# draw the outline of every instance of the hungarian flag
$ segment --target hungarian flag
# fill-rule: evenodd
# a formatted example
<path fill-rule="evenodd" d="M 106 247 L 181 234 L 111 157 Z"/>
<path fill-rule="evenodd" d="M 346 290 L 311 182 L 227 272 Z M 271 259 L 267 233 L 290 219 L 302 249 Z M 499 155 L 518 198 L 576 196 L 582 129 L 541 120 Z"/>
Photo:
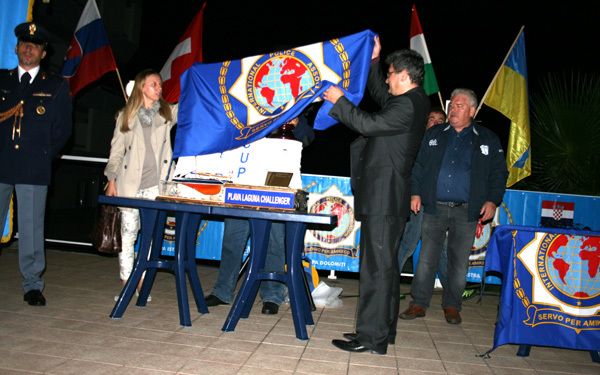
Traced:
<path fill-rule="evenodd" d="M 424 59 L 425 69 L 423 88 L 427 95 L 430 95 L 439 92 L 439 90 L 437 82 L 426 43 L 422 28 L 420 23 L 415 5 L 413 5 L 411 15 L 410 40 L 410 48 L 420 53 Z"/>
<path fill-rule="evenodd" d="M 206 3 L 205 2 L 180 39 L 166 62 L 160 72 L 163 82 L 163 98 L 167 101 L 171 103 L 179 101 L 180 91 L 180 77 L 194 62 L 202 62 L 202 43 L 203 21 L 203 14 Z"/>

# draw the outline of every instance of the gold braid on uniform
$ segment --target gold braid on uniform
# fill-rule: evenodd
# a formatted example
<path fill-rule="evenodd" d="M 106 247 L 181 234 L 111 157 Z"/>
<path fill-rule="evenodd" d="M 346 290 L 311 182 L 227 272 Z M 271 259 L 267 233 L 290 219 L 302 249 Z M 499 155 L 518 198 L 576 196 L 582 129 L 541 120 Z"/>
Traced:
<path fill-rule="evenodd" d="M 20 138 L 22 116 L 24 115 L 23 108 L 23 101 L 19 101 L 19 103 L 12 108 L 7 111 L 0 113 L 0 122 L 4 122 L 11 117 L 14 116 L 14 120 L 12 126 L 12 141 L 15 137 L 15 131 Z"/>

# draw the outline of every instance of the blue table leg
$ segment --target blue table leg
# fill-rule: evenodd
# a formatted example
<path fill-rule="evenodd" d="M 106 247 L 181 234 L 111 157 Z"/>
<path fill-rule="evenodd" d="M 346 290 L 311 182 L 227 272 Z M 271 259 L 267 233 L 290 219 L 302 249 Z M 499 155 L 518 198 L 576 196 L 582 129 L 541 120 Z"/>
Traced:
<path fill-rule="evenodd" d="M 159 260 L 160 258 L 164 236 L 164 229 L 166 221 L 167 213 L 166 211 L 159 211 L 156 220 L 156 224 L 153 231 L 153 236 L 151 248 L 145 273 L 143 276 L 143 282 L 136 305 L 141 307 L 147 305 L 147 300 L 153 285 L 158 268 L 152 266 L 153 261 Z"/>
<path fill-rule="evenodd" d="M 600 363 L 600 351 L 590 351 L 590 355 L 591 357 L 593 362 Z"/>
<path fill-rule="evenodd" d="M 525 357 L 529 356 L 531 348 L 531 345 L 527 345 L 523 344 L 525 345 L 519 345 L 518 351 L 517 352 L 517 356 Z"/>
<path fill-rule="evenodd" d="M 148 256 L 152 240 L 152 236 L 156 222 L 158 210 L 154 209 L 140 209 L 141 234 L 140 243 L 138 254 L 133 270 L 122 291 L 110 315 L 111 318 L 121 318 L 123 315 L 133 295 L 142 276 L 148 265 Z"/>
<path fill-rule="evenodd" d="M 250 219 L 251 241 L 250 262 L 246 272 L 245 279 L 238 294 L 235 299 L 222 329 L 224 331 L 233 331 L 235 328 L 239 319 L 248 317 L 257 294 L 261 281 L 259 273 L 264 267 L 271 224 L 270 220 L 254 219 Z"/>
<path fill-rule="evenodd" d="M 187 229 L 189 225 L 189 220 L 190 214 L 186 212 L 177 212 L 176 217 L 176 223 L 175 260 L 175 270 L 176 290 L 180 322 L 181 326 L 191 326 L 191 321 L 188 301 L 185 270 L 186 266 L 186 249 L 187 245 L 186 241 Z"/>
<path fill-rule="evenodd" d="M 196 242 L 198 230 L 202 216 L 198 214 L 190 214 L 185 241 L 186 251 L 185 268 L 195 301 L 197 310 L 200 313 L 205 314 L 209 312 L 205 301 L 201 284 L 197 271 L 196 262 Z"/>
<path fill-rule="evenodd" d="M 297 338 L 305 340 L 308 336 L 306 328 L 306 324 L 314 324 L 310 310 L 310 305 L 306 291 L 304 280 L 302 262 L 302 255 L 304 248 L 304 237 L 306 226 L 304 223 L 286 222 L 286 260 L 289 280 L 288 288 L 291 310 Z"/>

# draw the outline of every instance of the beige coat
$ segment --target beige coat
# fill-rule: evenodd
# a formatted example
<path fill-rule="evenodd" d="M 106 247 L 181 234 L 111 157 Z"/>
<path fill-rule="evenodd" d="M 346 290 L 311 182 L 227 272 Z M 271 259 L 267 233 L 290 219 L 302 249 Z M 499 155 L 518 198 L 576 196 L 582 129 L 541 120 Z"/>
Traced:
<path fill-rule="evenodd" d="M 145 143 L 141 124 L 137 115 L 130 123 L 130 131 L 124 133 L 120 130 L 123 119 L 123 110 L 118 116 L 111 144 L 109 159 L 104 171 L 107 177 L 116 175 L 116 187 L 118 196 L 127 197 L 134 197 L 140 187 L 145 153 Z M 154 117 L 152 127 L 151 143 L 157 163 L 159 176 L 162 181 L 166 178 L 172 158 L 172 150 L 169 137 L 171 129 L 177 120 L 178 105 L 172 105 L 173 121 L 167 122 L 158 112 Z"/>

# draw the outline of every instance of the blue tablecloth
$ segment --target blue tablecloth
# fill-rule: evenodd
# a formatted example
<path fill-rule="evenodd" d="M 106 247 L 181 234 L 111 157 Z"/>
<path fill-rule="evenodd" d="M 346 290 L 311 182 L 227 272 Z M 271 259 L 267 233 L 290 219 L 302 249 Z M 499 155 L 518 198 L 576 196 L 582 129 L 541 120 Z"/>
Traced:
<path fill-rule="evenodd" d="M 514 226 L 499 226 L 495 230 L 488 247 L 484 271 L 500 273 L 503 279 L 499 315 L 494 336 L 494 348 L 506 344 L 520 344 L 596 351 L 600 349 L 600 232 L 594 232 L 536 227 Z"/>

